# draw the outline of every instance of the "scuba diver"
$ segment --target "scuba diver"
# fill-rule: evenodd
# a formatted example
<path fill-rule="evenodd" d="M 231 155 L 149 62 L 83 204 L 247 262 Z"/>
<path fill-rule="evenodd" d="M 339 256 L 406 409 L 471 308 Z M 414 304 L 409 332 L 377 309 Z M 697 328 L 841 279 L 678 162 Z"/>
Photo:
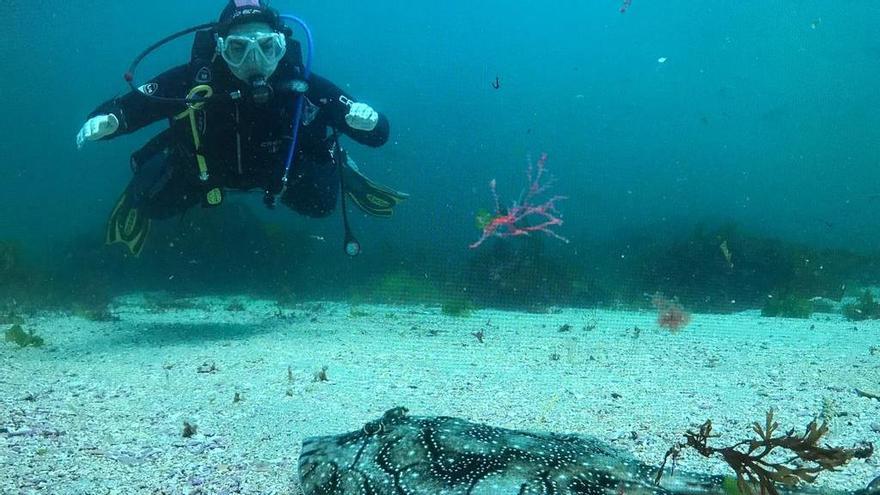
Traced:
<path fill-rule="evenodd" d="M 200 25 L 160 40 L 137 58 L 125 77 L 132 91 L 103 103 L 90 114 L 76 138 L 78 148 L 90 141 L 110 139 L 133 132 L 164 118 L 171 124 L 130 157 L 134 176 L 115 206 L 107 226 L 107 243 L 124 243 L 135 257 L 142 251 L 152 221 L 180 215 L 194 206 L 215 207 L 222 203 L 227 190 L 261 191 L 265 205 L 273 209 L 277 200 L 298 213 L 312 217 L 325 217 L 334 210 L 341 189 L 342 214 L 345 227 L 345 251 L 354 257 L 361 249 L 349 228 L 345 200 L 347 196 L 368 214 L 386 218 L 407 195 L 375 183 L 363 175 L 339 144 L 340 133 L 364 145 L 379 147 L 388 140 L 390 128 L 387 118 L 311 71 L 312 38 L 307 26 L 298 18 L 280 14 L 263 0 L 230 0 L 216 23 Z M 134 82 L 134 71 L 142 59 L 161 45 L 192 32 L 196 33 L 190 62 L 167 71 L 138 87 Z M 307 60 L 284 19 L 300 22 L 309 39 Z"/>

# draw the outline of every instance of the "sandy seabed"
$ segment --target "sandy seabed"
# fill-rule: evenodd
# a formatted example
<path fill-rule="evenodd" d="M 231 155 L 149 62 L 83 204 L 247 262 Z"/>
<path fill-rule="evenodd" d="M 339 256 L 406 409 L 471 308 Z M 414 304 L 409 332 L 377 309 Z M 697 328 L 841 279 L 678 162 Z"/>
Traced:
<path fill-rule="evenodd" d="M 141 294 L 119 298 L 111 308 L 116 321 L 97 322 L 55 312 L 28 317 L 24 326 L 46 339 L 44 347 L 19 349 L 13 343 L 0 343 L 0 494 L 295 494 L 298 451 L 304 437 L 353 431 L 395 406 L 406 406 L 414 416 L 448 415 L 507 428 L 592 435 L 631 452 L 644 462 L 657 465 L 682 433 L 712 418 L 720 447 L 752 436 L 750 425 L 772 407 L 782 428 L 802 430 L 816 416 L 831 417 L 828 443 L 845 446 L 868 441 L 880 446 L 880 401 L 858 395 L 855 390 L 880 392 L 880 322 L 848 322 L 839 316 L 818 314 L 808 320 L 762 318 L 757 310 L 728 315 L 695 315 L 691 324 L 676 335 L 657 326 L 655 313 L 561 308 L 544 315 L 481 309 L 466 317 L 451 317 L 432 307 L 364 305 L 317 301 L 279 309 L 275 302 L 239 297 L 190 298 L 177 307 L 156 309 Z M 839 472 L 822 474 L 818 487 L 854 491 L 880 474 L 880 453 L 870 459 L 854 461 Z M 726 473 L 726 465 L 690 454 L 680 460 L 682 470 Z M 196 428 L 192 436 L 183 437 L 185 422 Z"/>

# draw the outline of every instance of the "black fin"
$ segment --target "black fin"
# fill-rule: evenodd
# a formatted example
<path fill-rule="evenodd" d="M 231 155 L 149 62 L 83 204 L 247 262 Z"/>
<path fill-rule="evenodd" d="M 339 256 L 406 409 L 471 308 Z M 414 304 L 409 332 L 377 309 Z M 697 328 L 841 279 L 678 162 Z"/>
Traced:
<path fill-rule="evenodd" d="M 392 215 L 394 207 L 409 197 L 409 195 L 374 182 L 361 173 L 352 163 L 343 166 L 342 173 L 344 174 L 345 194 L 354 201 L 357 206 L 366 213 L 374 216 L 387 218 Z"/>
<path fill-rule="evenodd" d="M 112 212 L 107 226 L 106 239 L 106 244 L 121 243 L 126 245 L 133 256 L 138 257 L 142 251 L 151 227 L 151 221 L 132 205 L 127 193 L 123 193 Z"/>
<path fill-rule="evenodd" d="M 880 494 L 880 476 L 879 476 L 869 483 L 866 489 L 866 494 Z"/>

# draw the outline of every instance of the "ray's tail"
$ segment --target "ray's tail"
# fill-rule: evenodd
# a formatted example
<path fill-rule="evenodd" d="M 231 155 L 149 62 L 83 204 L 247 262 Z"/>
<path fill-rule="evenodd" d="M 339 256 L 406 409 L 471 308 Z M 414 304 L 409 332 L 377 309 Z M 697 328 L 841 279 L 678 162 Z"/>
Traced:
<path fill-rule="evenodd" d="M 730 480 L 728 476 L 697 474 L 692 472 L 682 471 L 672 471 L 667 468 L 656 486 L 664 491 L 662 493 L 673 495 L 731 495 L 729 488 L 730 484 Z"/>
<path fill-rule="evenodd" d="M 670 495 L 742 495 L 738 487 L 736 478 L 731 476 L 705 476 L 684 472 L 669 476 L 668 474 L 662 478 L 659 487 L 662 491 L 653 494 L 662 493 Z M 796 488 L 780 488 L 778 493 L 786 495 L 880 495 L 880 475 L 865 488 L 855 491 L 844 492 L 834 491 L 827 491 L 815 488 L 809 485 L 802 485 Z M 760 489 L 756 488 L 754 493 L 760 493 Z"/>
<path fill-rule="evenodd" d="M 880 495 L 880 476 L 876 477 L 864 490 L 857 491 L 855 495 Z"/>

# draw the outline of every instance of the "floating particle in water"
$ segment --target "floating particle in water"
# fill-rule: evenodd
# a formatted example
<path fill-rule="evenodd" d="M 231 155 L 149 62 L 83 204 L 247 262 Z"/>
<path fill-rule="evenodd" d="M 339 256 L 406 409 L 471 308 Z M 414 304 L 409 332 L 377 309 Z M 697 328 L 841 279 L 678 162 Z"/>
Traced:
<path fill-rule="evenodd" d="M 657 61 L 658 63 L 663 64 L 667 62 L 667 57 L 661 57 L 657 59 Z"/>

